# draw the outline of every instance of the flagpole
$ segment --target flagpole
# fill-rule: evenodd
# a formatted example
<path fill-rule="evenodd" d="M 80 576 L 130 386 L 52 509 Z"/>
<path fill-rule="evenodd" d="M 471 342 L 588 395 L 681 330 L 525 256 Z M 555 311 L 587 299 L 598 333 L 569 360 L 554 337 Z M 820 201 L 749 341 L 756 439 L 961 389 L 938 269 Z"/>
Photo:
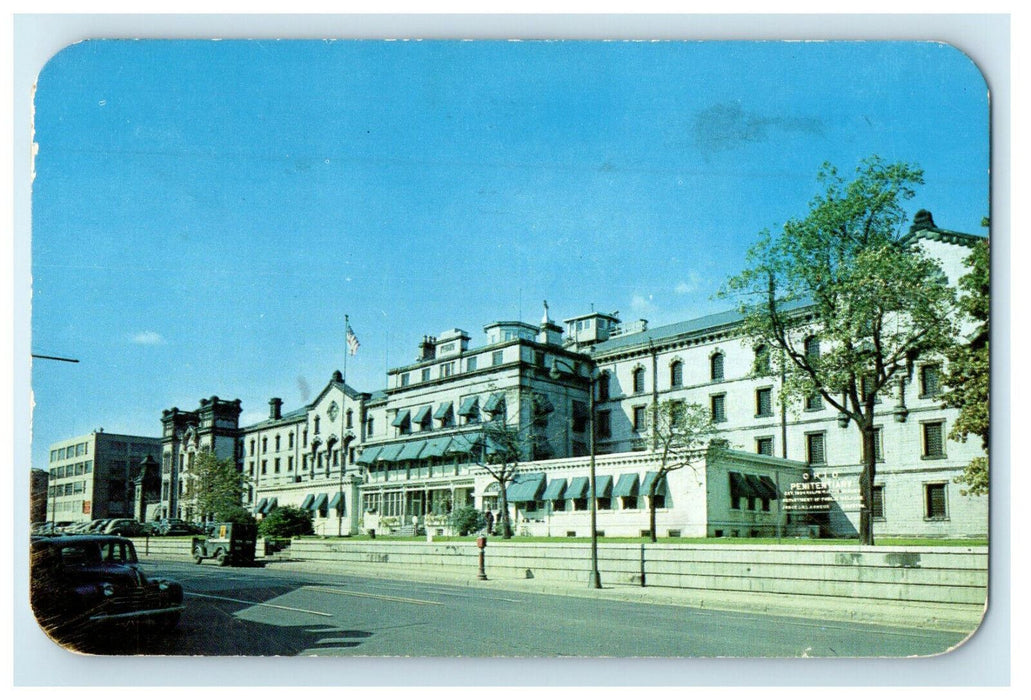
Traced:
<path fill-rule="evenodd" d="M 343 382 L 346 386 L 347 370 L 347 357 L 350 351 L 347 335 L 350 329 L 349 326 L 349 316 L 345 313 L 345 352 L 344 357 L 342 379 L 343 377 Z"/>

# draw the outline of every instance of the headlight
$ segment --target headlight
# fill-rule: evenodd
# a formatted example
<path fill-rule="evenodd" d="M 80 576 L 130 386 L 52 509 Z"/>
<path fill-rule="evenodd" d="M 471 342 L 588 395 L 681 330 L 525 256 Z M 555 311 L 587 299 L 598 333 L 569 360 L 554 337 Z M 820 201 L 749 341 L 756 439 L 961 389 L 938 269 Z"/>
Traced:
<path fill-rule="evenodd" d="M 169 582 L 163 580 L 159 582 L 158 587 L 160 591 L 165 591 L 169 589 Z"/>
<path fill-rule="evenodd" d="M 100 587 L 102 592 L 105 597 L 112 597 L 115 593 L 115 589 L 111 583 L 103 583 Z"/>

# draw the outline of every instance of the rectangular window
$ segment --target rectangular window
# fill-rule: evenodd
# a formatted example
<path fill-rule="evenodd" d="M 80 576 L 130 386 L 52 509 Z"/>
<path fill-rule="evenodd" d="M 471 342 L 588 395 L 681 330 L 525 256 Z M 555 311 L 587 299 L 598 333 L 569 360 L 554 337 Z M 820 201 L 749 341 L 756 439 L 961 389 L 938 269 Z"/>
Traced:
<path fill-rule="evenodd" d="M 405 387 L 409 386 L 410 380 L 410 373 L 403 373 L 400 377 L 400 386 Z"/>
<path fill-rule="evenodd" d="M 431 378 L 431 372 L 430 368 L 425 368 L 421 370 L 421 382 L 428 382 Z"/>
<path fill-rule="evenodd" d="M 825 433 L 810 433 L 806 435 L 806 449 L 807 463 L 811 465 L 826 464 L 825 443 Z"/>
<path fill-rule="evenodd" d="M 925 484 L 925 518 L 933 520 L 942 520 L 947 519 L 946 483 L 934 483 L 932 484 Z"/>
<path fill-rule="evenodd" d="M 940 367 L 937 365 L 926 365 L 921 367 L 920 372 L 920 398 L 936 397 L 940 392 Z"/>
<path fill-rule="evenodd" d="M 294 468 L 294 457 L 290 455 L 287 459 L 287 471 L 289 472 L 293 472 Z"/>
<path fill-rule="evenodd" d="M 878 427 L 874 427 L 874 439 L 875 461 L 880 462 L 884 462 L 883 451 L 882 428 Z M 863 463 L 866 464 L 867 456 L 865 450 L 865 444 L 861 435 L 861 454 Z"/>
<path fill-rule="evenodd" d="M 503 362 L 503 351 L 498 351 L 492 352 L 492 365 L 495 366 L 501 365 Z"/>
<path fill-rule="evenodd" d="M 477 368 L 477 357 L 471 357 L 466 360 L 466 371 L 469 372 L 475 371 Z"/>
<path fill-rule="evenodd" d="M 772 388 L 761 388 L 756 391 L 756 417 L 769 417 L 773 416 Z"/>
<path fill-rule="evenodd" d="M 635 406 L 633 409 L 633 431 L 641 431 L 646 429 L 646 406 Z"/>
<path fill-rule="evenodd" d="M 645 372 L 643 368 L 639 368 L 633 371 L 633 389 L 634 393 L 643 393 L 645 390 Z"/>
<path fill-rule="evenodd" d="M 884 501 L 884 485 L 874 485 L 872 491 L 872 495 L 871 514 L 873 518 L 882 520 L 885 518 Z"/>
<path fill-rule="evenodd" d="M 612 436 L 611 423 L 611 411 L 605 410 L 607 411 L 599 411 L 596 413 L 597 419 L 597 437 L 602 438 L 608 438 Z"/>
<path fill-rule="evenodd" d="M 756 450 L 757 454 L 769 456 L 773 456 L 773 438 L 766 436 L 756 438 Z"/>
<path fill-rule="evenodd" d="M 711 422 L 724 422 L 727 420 L 726 415 L 726 394 L 719 394 L 710 396 Z"/>
<path fill-rule="evenodd" d="M 455 366 L 454 362 L 449 362 L 440 365 L 440 378 L 446 378 L 452 376 L 454 373 Z"/>
<path fill-rule="evenodd" d="M 281 469 L 281 459 L 277 456 L 274 460 L 274 473 L 280 473 Z"/>
<path fill-rule="evenodd" d="M 929 459 L 937 459 L 945 457 L 944 444 L 944 422 L 932 422 L 922 424 L 923 440 L 923 457 Z"/>
<path fill-rule="evenodd" d="M 805 397 L 805 410 L 810 411 L 815 411 L 823 409 L 823 401 L 821 395 L 815 392 Z"/>

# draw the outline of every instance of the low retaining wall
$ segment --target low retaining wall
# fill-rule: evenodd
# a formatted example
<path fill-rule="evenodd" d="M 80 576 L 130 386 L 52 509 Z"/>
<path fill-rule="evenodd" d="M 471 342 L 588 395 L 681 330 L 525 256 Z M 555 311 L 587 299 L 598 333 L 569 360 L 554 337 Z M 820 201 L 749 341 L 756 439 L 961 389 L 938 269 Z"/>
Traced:
<path fill-rule="evenodd" d="M 891 602 L 895 608 L 908 605 L 978 620 L 986 602 L 988 578 L 988 548 L 984 546 L 956 547 L 863 547 L 856 545 L 706 545 L 602 543 L 598 548 L 598 566 L 603 585 L 675 589 L 698 593 L 699 600 L 714 600 L 723 595 L 757 600 L 761 597 L 800 605 L 835 606 L 852 611 Z M 420 576 L 477 577 L 479 551 L 474 542 L 440 542 L 300 539 L 292 542 L 289 548 L 273 556 L 277 560 L 295 560 L 358 573 L 384 576 L 418 572 Z M 484 555 L 489 579 L 535 579 L 587 584 L 590 566 L 589 543 L 523 543 L 490 539 Z M 143 556 L 188 558 L 189 540 L 150 539 L 136 541 Z M 265 551 L 259 542 L 259 557 Z"/>

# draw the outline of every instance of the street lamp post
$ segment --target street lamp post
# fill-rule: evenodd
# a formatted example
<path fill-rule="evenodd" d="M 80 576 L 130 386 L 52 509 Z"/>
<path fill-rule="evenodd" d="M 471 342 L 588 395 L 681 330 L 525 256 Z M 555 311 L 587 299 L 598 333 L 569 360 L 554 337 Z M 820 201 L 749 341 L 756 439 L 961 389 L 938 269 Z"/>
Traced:
<path fill-rule="evenodd" d="M 602 588 L 598 564 L 598 552 L 596 482 L 596 432 L 595 389 L 596 377 L 593 365 L 588 378 L 589 396 L 589 462 L 590 502 L 590 540 L 591 568 L 589 574 L 588 587 L 598 589 Z M 558 368 L 559 363 L 565 365 L 575 376 L 579 377 L 576 368 L 555 357 L 550 373 L 551 379 L 558 379 L 560 375 Z"/>

